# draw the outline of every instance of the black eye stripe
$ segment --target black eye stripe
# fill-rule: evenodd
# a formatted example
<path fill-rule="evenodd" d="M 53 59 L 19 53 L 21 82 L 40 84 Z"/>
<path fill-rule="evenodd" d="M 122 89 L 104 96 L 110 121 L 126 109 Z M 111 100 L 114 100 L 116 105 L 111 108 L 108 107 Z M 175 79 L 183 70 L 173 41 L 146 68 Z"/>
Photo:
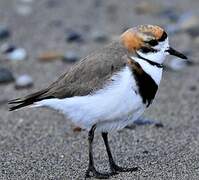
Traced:
<path fill-rule="evenodd" d="M 149 45 L 154 46 L 158 45 L 158 41 L 156 40 L 151 40 L 147 42 Z"/>
<path fill-rule="evenodd" d="M 140 50 L 142 51 L 140 52 L 146 53 L 150 52 L 150 49 L 146 47 L 142 47 Z"/>
<path fill-rule="evenodd" d="M 164 41 L 167 37 L 167 33 L 165 32 L 163 32 L 162 37 L 161 35 L 160 39 L 157 40 L 160 42 Z"/>
<path fill-rule="evenodd" d="M 142 53 L 157 52 L 157 50 L 152 48 L 146 47 L 141 47 L 140 50 Z"/>

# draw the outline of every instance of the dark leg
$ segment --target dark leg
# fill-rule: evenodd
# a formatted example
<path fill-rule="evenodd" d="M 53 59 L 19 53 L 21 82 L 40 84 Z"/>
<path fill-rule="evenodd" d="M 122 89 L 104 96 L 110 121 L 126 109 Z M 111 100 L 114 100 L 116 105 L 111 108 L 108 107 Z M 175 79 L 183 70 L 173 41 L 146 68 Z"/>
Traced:
<path fill-rule="evenodd" d="M 92 147 L 94 136 L 94 132 L 96 128 L 96 127 L 94 124 L 88 134 L 89 150 L 89 163 L 87 171 L 86 170 L 85 178 L 87 178 L 91 177 L 90 173 L 92 173 L 92 176 L 99 179 L 105 179 L 109 178 L 110 174 L 104 174 L 97 171 L 94 166 L 93 155 L 93 147 Z"/>
<path fill-rule="evenodd" d="M 108 133 L 102 133 L 102 135 L 106 148 L 109 160 L 110 168 L 113 174 L 117 174 L 117 172 L 126 172 L 131 171 L 129 172 L 137 171 L 138 169 L 138 167 L 128 168 L 124 168 L 117 165 L 116 164 L 113 159 L 111 151 L 109 146 L 108 139 Z"/>

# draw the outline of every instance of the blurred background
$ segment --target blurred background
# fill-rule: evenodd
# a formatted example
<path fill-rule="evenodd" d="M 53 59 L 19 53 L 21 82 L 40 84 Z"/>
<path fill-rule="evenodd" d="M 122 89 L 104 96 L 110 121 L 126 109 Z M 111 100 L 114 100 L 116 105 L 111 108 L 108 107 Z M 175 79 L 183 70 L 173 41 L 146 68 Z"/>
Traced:
<path fill-rule="evenodd" d="M 60 75 L 68 70 L 73 64 L 93 51 L 102 47 L 118 37 L 125 29 L 141 24 L 154 24 L 162 26 L 168 31 L 171 46 L 189 56 L 189 63 L 172 57 L 168 57 L 161 86 L 154 104 L 144 116 L 151 120 L 139 122 L 135 125 L 111 136 L 111 145 L 114 150 L 120 164 L 131 163 L 131 165 L 139 165 L 144 171 L 133 173 L 123 173 L 111 179 L 136 179 L 140 178 L 165 179 L 199 179 L 198 139 L 199 123 L 199 73 L 198 69 L 199 27 L 199 0 L 169 0 L 165 1 L 155 0 L 27 0 L 0 0 L 0 123 L 0 179 L 83 179 L 84 172 L 87 166 L 87 133 L 77 128 L 61 115 L 51 110 L 42 109 L 23 110 L 12 113 L 8 111 L 7 104 L 8 100 L 40 89 L 57 79 Z M 97 163 L 102 170 L 108 169 L 103 143 L 98 137 L 96 151 Z"/>

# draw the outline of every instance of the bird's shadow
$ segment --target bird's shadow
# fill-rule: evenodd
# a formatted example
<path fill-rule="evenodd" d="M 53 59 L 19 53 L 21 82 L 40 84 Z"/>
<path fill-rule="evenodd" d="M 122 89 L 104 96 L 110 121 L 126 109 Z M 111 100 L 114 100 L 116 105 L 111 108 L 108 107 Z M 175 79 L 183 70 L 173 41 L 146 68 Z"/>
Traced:
<path fill-rule="evenodd" d="M 141 117 L 134 121 L 134 123 L 125 127 L 125 128 L 130 129 L 135 129 L 137 125 L 138 126 L 151 125 L 153 125 L 158 128 L 162 128 L 165 126 L 160 122 L 159 122 L 156 120 L 151 119 L 146 117 L 141 116 Z"/>

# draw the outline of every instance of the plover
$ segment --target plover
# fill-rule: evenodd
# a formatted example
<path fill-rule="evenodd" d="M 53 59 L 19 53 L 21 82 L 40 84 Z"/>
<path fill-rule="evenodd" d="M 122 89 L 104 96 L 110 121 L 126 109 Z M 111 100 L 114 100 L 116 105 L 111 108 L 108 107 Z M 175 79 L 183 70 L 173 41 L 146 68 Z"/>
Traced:
<path fill-rule="evenodd" d="M 89 164 L 86 173 L 86 177 L 93 176 L 97 178 L 107 178 L 111 175 L 121 172 L 138 170 L 135 168 L 123 168 L 117 165 L 114 160 L 108 142 L 108 133 L 121 129 L 128 125 L 141 116 L 144 111 L 152 102 L 155 96 L 162 77 L 163 65 L 166 55 L 173 55 L 186 60 L 186 56 L 170 47 L 167 34 L 162 27 L 154 25 L 141 25 L 127 30 L 118 39 L 102 49 L 81 60 L 68 71 L 64 74 L 56 81 L 42 90 L 24 97 L 12 100 L 9 103 L 11 104 L 10 111 L 15 110 L 26 106 L 35 107 L 47 107 L 55 109 L 63 113 L 77 125 L 82 128 L 88 130 L 89 154 Z M 109 159 L 111 173 L 102 173 L 96 170 L 93 159 L 93 141 L 95 131 L 100 132 L 103 138 Z"/>

